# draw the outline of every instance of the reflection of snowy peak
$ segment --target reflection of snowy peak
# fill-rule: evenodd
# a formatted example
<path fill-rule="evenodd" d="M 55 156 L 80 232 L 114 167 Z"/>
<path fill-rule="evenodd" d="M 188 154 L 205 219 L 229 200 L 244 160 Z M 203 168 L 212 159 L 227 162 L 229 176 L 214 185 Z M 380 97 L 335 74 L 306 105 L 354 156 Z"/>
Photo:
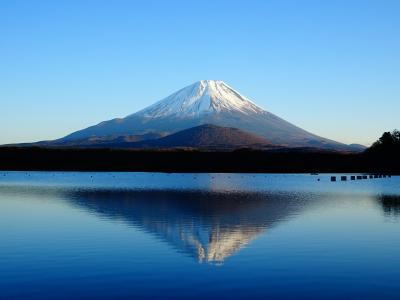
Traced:
<path fill-rule="evenodd" d="M 198 256 L 200 262 L 214 262 L 219 263 L 223 262 L 226 258 L 232 255 L 239 250 L 245 246 L 264 231 L 264 228 L 258 228 L 256 227 L 251 229 L 247 228 L 221 229 L 219 228 L 212 232 L 209 242 L 208 247 L 204 253 L 199 253 Z"/>
<path fill-rule="evenodd" d="M 179 222 L 171 222 L 167 223 L 161 223 L 153 224 L 147 223 L 147 228 L 157 232 L 160 236 L 164 236 L 165 239 L 180 249 L 183 249 L 191 255 L 196 258 L 199 263 L 222 263 L 227 258 L 244 247 L 264 231 L 265 227 L 249 226 L 249 227 L 237 225 L 237 228 L 230 228 L 224 227 L 219 224 L 212 224 L 213 227 L 206 226 L 207 224 L 198 223 L 192 224 L 194 226 L 188 226 Z"/>
<path fill-rule="evenodd" d="M 236 180 L 231 181 L 225 176 L 216 175 L 209 190 L 216 190 L 220 192 L 159 190 L 106 190 L 102 192 L 88 190 L 76 191 L 71 191 L 67 198 L 79 207 L 88 209 L 93 213 L 115 219 L 131 225 L 140 230 L 151 234 L 171 245 L 181 253 L 185 253 L 202 263 L 221 264 L 267 230 L 273 228 L 288 217 L 314 204 L 314 199 L 299 192 L 287 193 L 277 193 L 231 192 L 241 182 Z"/>
<path fill-rule="evenodd" d="M 113 138 L 123 136 L 131 136 L 153 134 L 165 136 L 187 129 L 207 124 L 216 126 L 236 128 L 263 138 L 273 144 L 290 147 L 314 147 L 344 150 L 352 147 L 312 134 L 298 127 L 261 108 L 222 81 L 206 80 L 201 80 L 180 90 L 148 107 L 124 118 L 109 120 L 73 133 L 57 141 L 63 143 L 74 143 L 79 140 L 86 140 L 92 138 Z"/>
<path fill-rule="evenodd" d="M 240 112 L 244 114 L 255 114 L 264 112 L 262 109 L 230 87 L 222 81 L 205 80 L 201 80 L 176 92 L 164 99 L 137 113 L 146 118 L 158 118 L 170 116 L 187 118 L 197 116 L 204 114 L 218 113 L 224 111 Z"/>

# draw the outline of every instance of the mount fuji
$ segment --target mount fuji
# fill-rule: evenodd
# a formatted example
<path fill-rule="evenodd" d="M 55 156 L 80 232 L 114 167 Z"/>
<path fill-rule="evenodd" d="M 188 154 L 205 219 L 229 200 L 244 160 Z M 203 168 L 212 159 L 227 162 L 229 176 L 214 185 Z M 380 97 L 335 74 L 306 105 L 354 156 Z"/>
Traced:
<path fill-rule="evenodd" d="M 234 128 L 265 139 L 268 143 L 285 147 L 311 147 L 341 150 L 351 150 L 352 146 L 344 144 L 318 136 L 300 128 L 263 109 L 224 82 L 215 80 L 201 80 L 182 89 L 146 108 L 124 118 L 118 118 L 102 122 L 96 125 L 75 132 L 53 142 L 53 144 L 68 145 L 92 143 L 96 141 L 112 141 L 116 139 L 122 140 L 127 139 L 131 142 L 161 138 L 184 130 L 203 125 L 209 125 Z"/>

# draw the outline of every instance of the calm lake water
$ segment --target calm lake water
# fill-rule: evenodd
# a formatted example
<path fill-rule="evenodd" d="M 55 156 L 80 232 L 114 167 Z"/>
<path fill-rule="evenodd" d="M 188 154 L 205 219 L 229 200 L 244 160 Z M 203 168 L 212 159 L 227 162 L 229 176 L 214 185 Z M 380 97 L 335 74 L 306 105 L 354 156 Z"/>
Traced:
<path fill-rule="evenodd" d="M 330 182 L 330 175 L 200 174 L 112 173 L 18 172 L 0 172 L 0 299 L 65 299 L 172 298 L 233 299 L 237 298 L 326 299 L 400 299 L 400 177 L 340 182 Z"/>

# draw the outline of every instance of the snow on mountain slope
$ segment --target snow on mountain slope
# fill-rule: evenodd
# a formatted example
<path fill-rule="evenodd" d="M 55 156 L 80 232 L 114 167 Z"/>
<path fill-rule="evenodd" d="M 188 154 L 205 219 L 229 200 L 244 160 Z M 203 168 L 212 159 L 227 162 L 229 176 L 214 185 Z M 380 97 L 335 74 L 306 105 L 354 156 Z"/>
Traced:
<path fill-rule="evenodd" d="M 234 111 L 244 113 L 242 114 L 263 113 L 262 109 L 248 99 L 237 92 L 222 81 L 205 80 L 201 80 L 176 92 L 164 99 L 137 113 L 146 118 L 159 118 L 171 116 L 178 117 L 197 117 L 208 114 L 217 113 L 224 111 Z"/>
<path fill-rule="evenodd" d="M 61 141 L 70 141 L 94 137 L 126 135 L 140 135 L 160 132 L 170 134 L 193 127 L 208 124 L 225 127 L 234 127 L 262 137 L 273 143 L 291 147 L 314 147 L 346 150 L 348 146 L 313 134 L 298 127 L 261 108 L 222 81 L 206 80 L 201 80 L 180 90 L 148 107 L 124 118 L 119 118 L 104 122 L 73 133 L 61 139 Z"/>

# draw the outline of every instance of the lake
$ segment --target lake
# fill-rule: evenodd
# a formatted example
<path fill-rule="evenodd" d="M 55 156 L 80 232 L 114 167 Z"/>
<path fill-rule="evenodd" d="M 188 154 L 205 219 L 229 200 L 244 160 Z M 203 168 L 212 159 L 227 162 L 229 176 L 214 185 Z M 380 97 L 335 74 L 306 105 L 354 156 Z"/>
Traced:
<path fill-rule="evenodd" d="M 201 174 L 50 172 L 0 172 L 0 299 L 158 299 L 176 298 L 223 299 L 275 298 L 286 299 L 400 299 L 400 177 L 370 179 L 330 182 L 331 174 L 317 175 L 251 174 Z"/>

